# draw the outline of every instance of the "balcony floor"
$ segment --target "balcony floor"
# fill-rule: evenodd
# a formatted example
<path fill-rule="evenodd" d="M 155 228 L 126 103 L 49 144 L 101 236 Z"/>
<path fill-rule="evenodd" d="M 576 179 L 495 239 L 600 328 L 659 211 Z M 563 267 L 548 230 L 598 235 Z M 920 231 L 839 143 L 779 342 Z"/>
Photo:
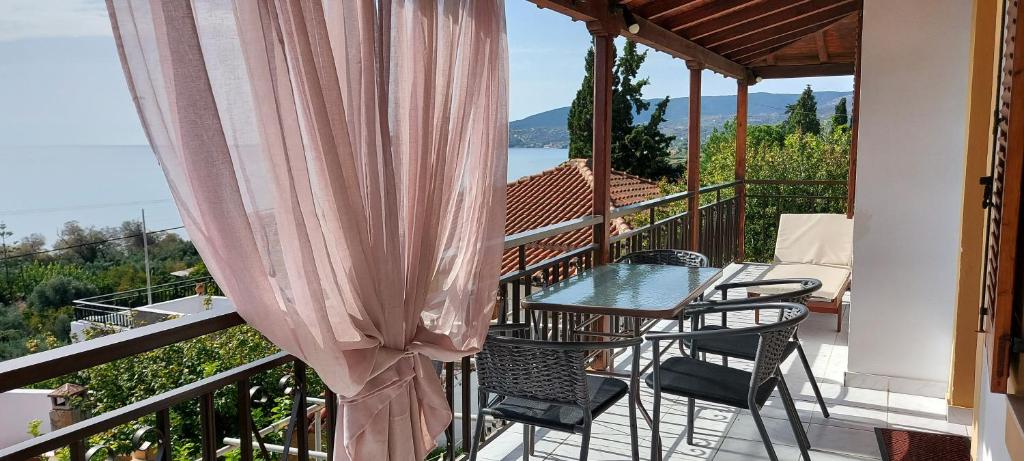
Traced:
<path fill-rule="evenodd" d="M 847 327 L 842 334 L 834 332 L 835 319 L 833 315 L 813 313 L 800 327 L 800 337 L 832 416 L 826 419 L 821 414 L 805 374 L 795 354 L 782 367 L 812 446 L 811 457 L 815 460 L 841 460 L 880 459 L 873 427 L 889 427 L 967 435 L 968 427 L 946 422 L 946 404 L 944 399 L 844 387 L 843 376 L 847 366 Z M 686 407 L 685 400 L 667 396 L 663 400 L 661 432 L 666 460 L 748 460 L 768 458 L 750 413 L 698 400 L 694 447 L 685 443 Z M 595 420 L 590 449 L 590 460 L 626 460 L 630 457 L 627 400 L 622 401 Z M 800 460 L 799 450 L 776 392 L 762 411 L 769 434 L 780 460 Z M 582 436 L 538 429 L 533 460 L 572 460 L 578 458 Z M 522 460 L 522 426 L 515 423 L 482 449 L 478 459 L 489 461 Z M 650 428 L 641 420 L 638 425 L 642 459 L 650 459 Z M 752 324 L 753 318 L 730 315 L 730 325 Z M 641 383 L 645 408 L 652 408 L 652 393 Z M 656 327 L 670 332 L 675 329 L 675 322 L 663 322 Z M 615 360 L 617 364 L 629 364 L 628 355 Z M 650 360 L 650 348 L 643 350 L 643 360 Z M 731 365 L 742 367 L 750 362 L 732 361 Z M 672 348 L 672 354 L 678 354 L 678 348 Z"/>

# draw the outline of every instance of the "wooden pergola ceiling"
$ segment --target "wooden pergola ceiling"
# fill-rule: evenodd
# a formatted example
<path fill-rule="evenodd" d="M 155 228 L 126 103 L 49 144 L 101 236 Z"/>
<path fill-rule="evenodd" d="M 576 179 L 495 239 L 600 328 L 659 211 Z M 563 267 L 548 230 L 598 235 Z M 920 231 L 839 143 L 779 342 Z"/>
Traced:
<path fill-rule="evenodd" d="M 738 79 L 803 77 L 833 75 L 853 75 L 859 36 L 859 16 L 862 9 L 862 0 L 529 0 L 541 7 L 552 9 L 592 25 L 597 24 L 613 33 Z M 629 33 L 623 11 L 628 9 L 641 29 L 636 33 Z"/>

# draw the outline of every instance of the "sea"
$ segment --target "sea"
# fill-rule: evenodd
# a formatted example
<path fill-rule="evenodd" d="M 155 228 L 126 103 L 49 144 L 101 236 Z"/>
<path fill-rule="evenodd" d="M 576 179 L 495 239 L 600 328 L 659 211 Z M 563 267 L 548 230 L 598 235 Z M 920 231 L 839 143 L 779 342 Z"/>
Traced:
<path fill-rule="evenodd" d="M 12 234 L 8 239 L 16 240 L 29 234 L 37 233 L 45 236 L 48 248 L 55 244 L 61 228 L 67 221 L 77 221 L 83 226 L 117 226 L 125 220 L 139 220 L 144 210 L 148 230 L 172 229 L 185 236 L 181 228 L 181 219 L 172 201 L 165 178 L 149 146 L 52 146 L 0 147 L 0 220 Z M 507 181 L 535 174 L 564 162 L 568 156 L 568 149 L 509 148 Z"/>

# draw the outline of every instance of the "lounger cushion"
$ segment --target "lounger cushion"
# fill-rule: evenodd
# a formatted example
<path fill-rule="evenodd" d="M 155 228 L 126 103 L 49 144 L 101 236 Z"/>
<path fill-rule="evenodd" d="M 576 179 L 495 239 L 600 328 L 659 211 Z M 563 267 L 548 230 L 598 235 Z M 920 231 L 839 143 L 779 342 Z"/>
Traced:
<path fill-rule="evenodd" d="M 506 420 L 571 432 L 583 425 L 584 415 L 579 407 L 568 405 L 558 405 L 520 398 L 507 398 L 500 403 L 490 408 L 486 408 L 482 411 L 487 415 Z M 595 418 L 628 393 L 628 385 L 624 381 L 613 378 L 590 375 L 586 377 L 591 404 L 591 417 Z"/>
<path fill-rule="evenodd" d="M 853 249 L 853 220 L 841 214 L 782 214 L 780 218 L 775 251 L 775 262 L 789 264 L 813 264 L 844 267 L 848 268 L 852 267 Z"/>
<path fill-rule="evenodd" d="M 790 278 L 811 278 L 821 280 L 822 288 L 812 294 L 812 298 L 820 300 L 831 301 L 843 295 L 842 291 L 850 278 L 851 271 L 847 268 L 808 264 L 778 264 L 772 266 L 757 278 L 763 280 Z M 791 285 L 764 286 L 747 288 L 748 293 L 763 295 L 784 293 L 793 289 Z"/>

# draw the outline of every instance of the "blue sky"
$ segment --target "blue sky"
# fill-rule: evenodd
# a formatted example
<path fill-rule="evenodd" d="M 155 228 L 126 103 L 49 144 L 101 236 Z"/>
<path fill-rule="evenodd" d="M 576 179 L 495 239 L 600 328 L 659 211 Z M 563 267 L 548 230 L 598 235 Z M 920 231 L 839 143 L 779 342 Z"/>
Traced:
<path fill-rule="evenodd" d="M 3 0 L 0 4 L 0 82 L 0 145 L 144 144 L 145 140 L 131 103 L 116 54 L 103 0 Z M 583 58 L 590 41 L 585 25 L 548 10 L 541 10 L 525 0 L 506 0 L 510 58 L 510 119 L 515 120 L 538 112 L 569 105 L 583 75 Z M 651 84 L 645 91 L 645 97 L 686 96 L 689 79 L 684 63 L 665 54 L 652 51 L 640 74 L 651 78 Z M 765 81 L 753 87 L 752 91 L 784 93 L 799 92 L 808 82 L 817 90 L 851 90 L 852 78 L 832 78 Z M 703 95 L 735 94 L 735 81 L 705 71 L 703 78 Z"/>

